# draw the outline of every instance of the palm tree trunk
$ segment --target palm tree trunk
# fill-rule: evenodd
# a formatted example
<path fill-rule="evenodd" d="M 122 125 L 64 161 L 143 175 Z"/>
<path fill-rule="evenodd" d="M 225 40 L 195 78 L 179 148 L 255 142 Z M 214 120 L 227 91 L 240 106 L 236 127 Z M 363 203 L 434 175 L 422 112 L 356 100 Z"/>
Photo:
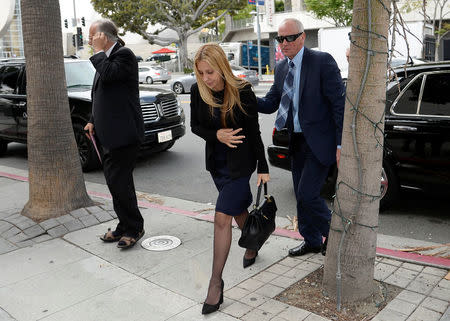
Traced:
<path fill-rule="evenodd" d="M 383 119 L 386 93 L 385 88 L 388 28 L 389 24 L 389 15 L 387 10 L 390 6 L 390 0 L 355 0 L 354 5 L 351 38 L 357 45 L 351 44 L 349 77 L 347 87 L 347 97 L 344 120 L 342 150 L 339 171 L 337 191 L 326 257 L 323 284 L 326 291 L 343 302 L 365 299 L 371 295 L 373 290 L 371 285 L 373 281 L 379 205 L 379 200 L 372 197 L 380 194 L 380 182 L 383 152 Z M 365 49 L 372 47 L 376 55 L 371 56 Z M 371 43 L 369 43 L 367 29 L 372 31 Z M 369 12 L 371 17 L 371 23 L 369 23 Z M 374 36 L 378 34 L 386 38 Z"/>
<path fill-rule="evenodd" d="M 60 7 L 58 0 L 21 0 L 25 56 L 27 64 L 27 72 L 26 76 L 27 84 L 28 139 L 29 191 L 29 200 L 21 213 L 37 221 L 63 215 L 77 208 L 88 206 L 94 204 L 87 194 L 85 186 L 71 122 L 65 78 L 63 59 Z"/>

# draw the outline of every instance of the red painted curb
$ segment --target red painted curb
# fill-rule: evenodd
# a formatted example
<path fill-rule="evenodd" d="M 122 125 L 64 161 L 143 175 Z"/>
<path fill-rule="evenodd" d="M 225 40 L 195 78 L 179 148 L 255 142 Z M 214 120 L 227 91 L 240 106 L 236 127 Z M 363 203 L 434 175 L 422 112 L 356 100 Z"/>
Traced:
<path fill-rule="evenodd" d="M 450 268 L 450 259 L 424 255 L 377 247 L 376 250 L 376 254 L 384 255 L 395 258 L 410 261 L 412 262 L 430 264 Z M 138 205 L 145 208 L 153 208 L 186 216 L 201 220 L 212 222 L 214 221 L 214 215 L 200 213 L 152 203 L 145 201 L 138 201 Z M 287 237 L 295 239 L 302 239 L 298 232 L 277 227 L 273 234 L 279 236 Z M 0 176 L 24 182 L 28 181 L 28 178 L 23 176 L 0 172 Z M 110 200 L 112 195 L 93 191 L 88 191 L 88 194 L 94 196 Z"/>
<path fill-rule="evenodd" d="M 0 176 L 1 176 L 12 179 L 21 181 L 25 182 L 29 180 L 28 179 L 27 177 L 11 174 L 4 172 L 0 172 Z"/>
<path fill-rule="evenodd" d="M 383 248 L 377 247 L 376 250 L 377 254 L 385 255 L 402 259 L 410 261 L 425 263 L 429 263 L 429 264 L 445 266 L 450 268 L 450 260 L 444 258 L 425 255 L 418 254 L 414 253 L 400 251 Z"/>

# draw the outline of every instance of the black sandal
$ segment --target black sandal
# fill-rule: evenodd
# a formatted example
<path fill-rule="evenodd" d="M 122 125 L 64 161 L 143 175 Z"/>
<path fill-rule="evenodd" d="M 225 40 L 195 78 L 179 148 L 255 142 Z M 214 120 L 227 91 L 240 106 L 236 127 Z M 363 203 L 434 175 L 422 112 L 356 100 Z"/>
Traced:
<path fill-rule="evenodd" d="M 123 249 L 127 249 L 133 247 L 137 242 L 145 233 L 145 231 L 143 230 L 138 234 L 137 238 L 132 237 L 128 236 L 122 236 L 120 239 L 118 245 L 117 243 L 117 247 Z"/>
<path fill-rule="evenodd" d="M 108 231 L 104 235 L 100 237 L 101 240 L 108 243 L 117 242 L 121 239 L 122 235 L 120 235 L 116 234 L 116 231 L 111 231 L 111 228 L 108 228 Z"/>

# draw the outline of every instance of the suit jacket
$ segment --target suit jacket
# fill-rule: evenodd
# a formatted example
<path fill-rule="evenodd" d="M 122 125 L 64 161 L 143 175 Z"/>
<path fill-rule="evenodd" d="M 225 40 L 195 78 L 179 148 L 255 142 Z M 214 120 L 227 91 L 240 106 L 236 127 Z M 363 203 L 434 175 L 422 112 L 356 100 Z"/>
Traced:
<path fill-rule="evenodd" d="M 343 120 L 345 101 L 345 88 L 336 62 L 330 54 L 323 52 L 311 50 L 305 47 L 302 63 L 300 79 L 298 116 L 305 139 L 316 158 L 324 165 L 328 166 L 336 162 L 336 147 L 341 144 Z M 258 98 L 258 111 L 264 113 L 273 113 L 278 109 L 283 91 L 284 82 L 289 68 L 287 58 L 276 65 L 274 83 L 264 98 Z"/>
<path fill-rule="evenodd" d="M 94 124 L 95 133 L 103 147 L 109 149 L 113 149 L 130 145 L 139 144 L 143 141 L 144 133 L 144 126 L 142 112 L 140 105 L 139 95 L 138 64 L 135 56 L 131 50 L 116 43 L 109 57 L 103 52 L 93 55 L 90 59 L 97 72 L 95 76 L 92 91 L 92 113 L 90 122 Z"/>
<path fill-rule="evenodd" d="M 251 175 L 257 166 L 258 173 L 269 173 L 268 166 L 265 156 L 264 146 L 260 134 L 258 120 L 257 103 L 255 95 L 251 88 L 250 84 L 240 90 L 240 100 L 245 112 L 244 114 L 238 107 L 234 107 L 234 123 L 227 118 L 227 124 L 229 128 L 242 128 L 242 131 L 237 135 L 244 135 L 243 143 L 237 144 L 237 148 L 227 148 L 227 165 L 230 172 L 230 177 L 235 178 Z M 217 129 L 209 107 L 202 99 L 197 84 L 194 84 L 191 88 L 191 131 L 202 138 L 206 141 L 206 149 L 205 153 L 206 169 L 213 172 L 215 168 L 214 157 L 215 146 L 219 142 L 216 135 Z"/>

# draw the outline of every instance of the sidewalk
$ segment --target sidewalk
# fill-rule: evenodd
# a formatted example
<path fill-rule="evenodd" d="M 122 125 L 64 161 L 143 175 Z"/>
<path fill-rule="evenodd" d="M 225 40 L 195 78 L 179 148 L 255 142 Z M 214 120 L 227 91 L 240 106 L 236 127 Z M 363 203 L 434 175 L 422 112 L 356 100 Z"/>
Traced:
<path fill-rule="evenodd" d="M 158 235 L 171 235 L 181 239 L 182 245 L 169 251 L 148 251 L 138 245 L 127 251 L 119 251 L 114 244 L 103 243 L 97 238 L 115 224 L 115 217 L 106 185 L 86 182 L 88 193 L 99 205 L 74 211 L 68 215 L 37 224 L 19 214 L 28 199 L 27 171 L 0 166 L 0 272 L 0 320 L 53 320 L 57 321 L 74 320 L 221 320 L 269 320 L 280 321 L 303 320 L 307 321 L 328 320 L 310 312 L 273 300 L 276 295 L 320 267 L 324 257 L 319 254 L 294 258 L 286 257 L 288 249 L 298 245 L 298 233 L 282 229 L 289 223 L 285 219 L 277 218 L 277 230 L 264 246 L 254 265 L 247 269 L 242 269 L 242 257 L 244 250 L 238 247 L 239 230 L 233 228 L 233 243 L 224 273 L 225 287 L 225 299 L 218 312 L 206 317 L 201 316 L 201 307 L 206 294 L 212 262 L 212 223 L 214 209 L 212 205 L 156 195 L 138 194 L 145 222 L 146 238 Z M 429 242 L 379 235 L 375 273 L 375 279 L 401 287 L 403 291 L 372 320 L 415 320 L 438 321 L 450 320 L 450 281 L 444 279 L 450 267 L 450 260 L 400 252 L 399 248 L 436 245 Z"/>

